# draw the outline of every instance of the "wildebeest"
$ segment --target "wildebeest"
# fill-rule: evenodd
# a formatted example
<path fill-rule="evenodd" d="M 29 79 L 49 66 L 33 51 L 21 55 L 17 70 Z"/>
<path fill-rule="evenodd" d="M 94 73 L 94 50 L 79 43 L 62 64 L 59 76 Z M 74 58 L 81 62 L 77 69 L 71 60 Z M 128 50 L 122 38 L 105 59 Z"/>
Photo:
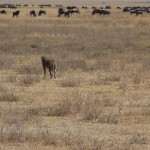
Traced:
<path fill-rule="evenodd" d="M 87 7 L 86 6 L 82 6 L 82 9 L 87 9 Z"/>
<path fill-rule="evenodd" d="M 16 15 L 17 18 L 20 13 L 20 11 L 16 11 L 14 12 L 13 13 L 13 19 Z"/>
<path fill-rule="evenodd" d="M 58 17 L 60 17 L 63 13 L 65 17 L 70 17 L 70 11 L 68 10 L 62 9 L 64 8 L 59 8 L 58 11 Z"/>
<path fill-rule="evenodd" d="M 95 8 L 92 13 L 92 15 L 96 14 L 100 14 L 99 13 L 100 10 Z"/>
<path fill-rule="evenodd" d="M 111 9 L 111 6 L 106 6 L 105 9 Z"/>
<path fill-rule="evenodd" d="M 14 6 L 18 7 L 21 7 L 21 4 L 17 4 Z"/>
<path fill-rule="evenodd" d="M 143 12 L 139 10 L 135 10 L 137 9 L 133 10 L 130 10 L 130 14 L 135 14 L 136 16 L 144 14 L 143 13 Z"/>
<path fill-rule="evenodd" d="M 5 10 L 1 10 L 0 13 L 1 14 L 6 14 L 6 11 Z"/>
<path fill-rule="evenodd" d="M 117 9 L 121 9 L 121 7 L 117 6 Z"/>
<path fill-rule="evenodd" d="M 130 12 L 130 9 L 132 8 L 128 7 L 124 7 L 122 12 Z"/>
<path fill-rule="evenodd" d="M 70 10 L 69 12 L 68 10 L 64 12 L 64 16 L 66 17 L 70 17 Z"/>
<path fill-rule="evenodd" d="M 148 10 L 145 12 L 150 13 L 150 9 L 146 9 Z"/>
<path fill-rule="evenodd" d="M 92 9 L 96 9 L 98 7 L 92 6 Z"/>
<path fill-rule="evenodd" d="M 42 64 L 44 72 L 44 77 L 46 77 L 46 67 L 48 69 L 50 73 L 50 77 L 52 78 L 52 77 L 56 78 L 56 63 L 54 59 L 50 59 L 44 56 L 41 57 L 42 61 Z"/>
<path fill-rule="evenodd" d="M 38 14 L 38 16 L 41 16 L 42 14 L 46 15 L 46 11 L 42 10 L 40 10 Z"/>
<path fill-rule="evenodd" d="M 68 11 L 69 10 L 78 8 L 75 6 L 67 6 Z"/>
<path fill-rule="evenodd" d="M 13 5 L 11 5 L 7 8 L 14 9 L 18 8 L 17 7 Z"/>
<path fill-rule="evenodd" d="M 28 7 L 28 4 L 24 4 L 23 7 Z"/>
<path fill-rule="evenodd" d="M 75 6 L 67 6 L 67 11 L 68 9 L 71 14 L 76 13 L 80 13 L 79 9 Z"/>
<path fill-rule="evenodd" d="M 110 11 L 97 9 L 94 9 L 92 13 L 92 15 L 96 14 L 103 15 L 110 15 Z"/>
<path fill-rule="evenodd" d="M 31 10 L 33 11 L 30 11 L 30 16 L 32 16 L 36 17 L 36 13 L 35 10 Z"/>
<path fill-rule="evenodd" d="M 62 5 L 57 5 L 59 4 L 55 5 L 57 7 L 62 7 Z"/>
<path fill-rule="evenodd" d="M 42 5 L 37 5 L 41 8 L 47 7 L 51 7 L 51 4 L 46 4 L 48 5 L 44 4 L 40 4 Z"/>
<path fill-rule="evenodd" d="M 136 16 L 141 15 L 144 13 L 141 11 L 136 11 Z"/>
<path fill-rule="evenodd" d="M 130 15 L 135 14 L 136 14 L 136 10 L 130 10 Z"/>

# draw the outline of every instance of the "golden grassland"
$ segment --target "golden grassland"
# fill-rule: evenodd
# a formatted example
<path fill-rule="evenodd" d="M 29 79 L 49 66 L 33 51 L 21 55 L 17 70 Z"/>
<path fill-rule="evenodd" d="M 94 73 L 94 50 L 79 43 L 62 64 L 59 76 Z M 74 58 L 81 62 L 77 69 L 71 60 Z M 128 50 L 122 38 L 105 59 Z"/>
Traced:
<path fill-rule="evenodd" d="M 35 18 L 29 16 L 29 12 L 32 8 L 21 8 L 21 15 L 17 18 L 12 19 L 12 10 L 8 10 L 8 15 L 0 15 L 0 149 L 9 150 L 16 149 L 14 150 L 30 149 L 39 150 L 43 149 L 56 150 L 150 150 L 150 51 L 150 15 L 146 14 L 140 16 L 130 15 L 127 13 L 123 13 L 114 6 L 110 16 L 91 16 L 92 9 L 82 10 L 80 14 L 75 14 L 69 18 L 57 17 L 57 8 L 46 8 L 47 15 Z M 50 79 L 48 71 L 46 79 L 43 78 L 43 71 L 40 57 L 45 54 L 51 58 L 56 58 L 57 66 L 57 79 Z M 34 8 L 37 12 L 40 8 Z"/>

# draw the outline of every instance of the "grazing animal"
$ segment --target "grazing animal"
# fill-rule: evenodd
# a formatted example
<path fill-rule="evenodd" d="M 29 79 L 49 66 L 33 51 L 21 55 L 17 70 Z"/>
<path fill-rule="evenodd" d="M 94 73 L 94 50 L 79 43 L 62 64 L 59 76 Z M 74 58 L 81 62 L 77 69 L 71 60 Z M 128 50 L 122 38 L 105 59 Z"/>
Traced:
<path fill-rule="evenodd" d="M 8 6 L 8 8 L 12 9 L 16 9 L 17 7 L 13 5 L 9 5 L 11 6 Z"/>
<path fill-rule="evenodd" d="M 68 9 L 71 14 L 76 13 L 80 13 L 79 9 L 75 6 L 68 6 L 67 9 L 67 11 Z"/>
<path fill-rule="evenodd" d="M 136 14 L 136 10 L 130 10 L 130 15 L 135 14 Z"/>
<path fill-rule="evenodd" d="M 106 6 L 105 9 L 111 9 L 111 6 Z"/>
<path fill-rule="evenodd" d="M 136 11 L 136 16 L 141 15 L 144 13 L 141 11 Z"/>
<path fill-rule="evenodd" d="M 14 12 L 13 13 L 13 19 L 16 15 L 17 18 L 18 16 L 20 12 L 21 11 L 16 11 Z"/>
<path fill-rule="evenodd" d="M 128 7 L 124 7 L 122 12 L 130 12 L 130 9 L 132 8 Z"/>
<path fill-rule="evenodd" d="M 58 11 L 58 17 L 60 17 L 63 13 L 65 17 L 70 17 L 70 11 L 68 10 L 64 10 L 63 8 L 59 8 Z"/>
<path fill-rule="evenodd" d="M 96 9 L 98 7 L 92 6 L 92 9 Z"/>
<path fill-rule="evenodd" d="M 40 58 L 42 59 L 42 63 L 44 72 L 44 77 L 46 77 L 46 67 L 49 71 L 51 79 L 54 75 L 54 78 L 56 78 L 56 64 L 54 59 L 48 59 L 47 57 L 43 56 Z"/>
<path fill-rule="evenodd" d="M 103 15 L 110 15 L 110 11 L 97 9 L 94 9 L 92 13 L 92 15 L 96 14 Z"/>
<path fill-rule="evenodd" d="M 142 13 L 144 12 L 137 10 L 130 10 L 130 14 L 135 14 L 136 16 L 144 14 Z"/>
<path fill-rule="evenodd" d="M 41 16 L 42 14 L 46 15 L 46 11 L 42 10 L 40 10 L 38 14 L 38 16 Z"/>
<path fill-rule="evenodd" d="M 69 12 L 68 10 L 64 12 L 65 17 L 70 17 L 70 10 Z"/>
<path fill-rule="evenodd" d="M 86 6 L 82 6 L 82 9 L 87 9 L 87 7 Z"/>
<path fill-rule="evenodd" d="M 0 13 L 1 14 L 7 14 L 5 10 L 1 10 Z"/>
<path fill-rule="evenodd" d="M 117 6 L 117 9 L 121 9 L 121 7 Z"/>
<path fill-rule="evenodd" d="M 32 16 L 36 17 L 36 13 L 35 10 L 31 10 L 33 11 L 30 11 L 30 16 Z"/>
<path fill-rule="evenodd" d="M 69 10 L 76 9 L 78 8 L 75 6 L 67 6 L 68 11 Z"/>
<path fill-rule="evenodd" d="M 92 15 L 97 14 L 99 14 L 100 10 L 95 8 L 96 9 L 93 9 Z"/>
<path fill-rule="evenodd" d="M 103 10 L 101 14 L 106 15 L 110 15 L 110 11 L 104 10 Z"/>
<path fill-rule="evenodd" d="M 28 7 L 28 4 L 25 4 L 22 6 L 27 7 Z"/>

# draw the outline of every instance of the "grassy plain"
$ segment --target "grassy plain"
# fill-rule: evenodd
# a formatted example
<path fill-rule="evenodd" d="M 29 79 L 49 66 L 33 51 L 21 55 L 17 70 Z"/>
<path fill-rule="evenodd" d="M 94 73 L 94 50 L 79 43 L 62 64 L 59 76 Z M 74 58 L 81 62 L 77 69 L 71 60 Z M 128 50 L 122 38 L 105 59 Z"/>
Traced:
<path fill-rule="evenodd" d="M 116 9 L 116 6 L 112 6 L 111 16 L 91 16 L 92 11 L 91 6 L 86 10 L 81 9 L 81 14 L 74 15 L 69 18 L 57 17 L 57 8 L 45 8 L 47 15 L 35 18 L 29 17 L 29 11 L 34 9 L 38 12 L 39 8 L 21 8 L 21 15 L 17 18 L 12 19 L 12 10 L 7 10 L 8 15 L 0 15 L 0 149 L 9 150 L 15 149 L 16 150 L 47 150 L 59 150 L 150 150 L 150 51 L 150 15 L 146 14 L 137 17 Z M 46 55 L 51 58 L 55 58 L 58 66 L 56 79 L 50 79 L 48 71 L 46 79 L 43 78 L 43 73 L 40 56 Z"/>

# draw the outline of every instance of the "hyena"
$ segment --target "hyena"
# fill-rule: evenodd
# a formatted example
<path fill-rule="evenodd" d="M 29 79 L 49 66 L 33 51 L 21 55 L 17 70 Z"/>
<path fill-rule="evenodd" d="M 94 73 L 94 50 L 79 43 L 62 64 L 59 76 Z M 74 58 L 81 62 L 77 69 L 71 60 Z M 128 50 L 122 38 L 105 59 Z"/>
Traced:
<path fill-rule="evenodd" d="M 46 77 L 46 68 L 49 69 L 51 79 L 52 77 L 56 78 L 56 63 L 54 59 L 50 59 L 44 56 L 42 56 L 41 59 L 42 59 L 42 63 L 44 72 L 44 77 Z"/>

